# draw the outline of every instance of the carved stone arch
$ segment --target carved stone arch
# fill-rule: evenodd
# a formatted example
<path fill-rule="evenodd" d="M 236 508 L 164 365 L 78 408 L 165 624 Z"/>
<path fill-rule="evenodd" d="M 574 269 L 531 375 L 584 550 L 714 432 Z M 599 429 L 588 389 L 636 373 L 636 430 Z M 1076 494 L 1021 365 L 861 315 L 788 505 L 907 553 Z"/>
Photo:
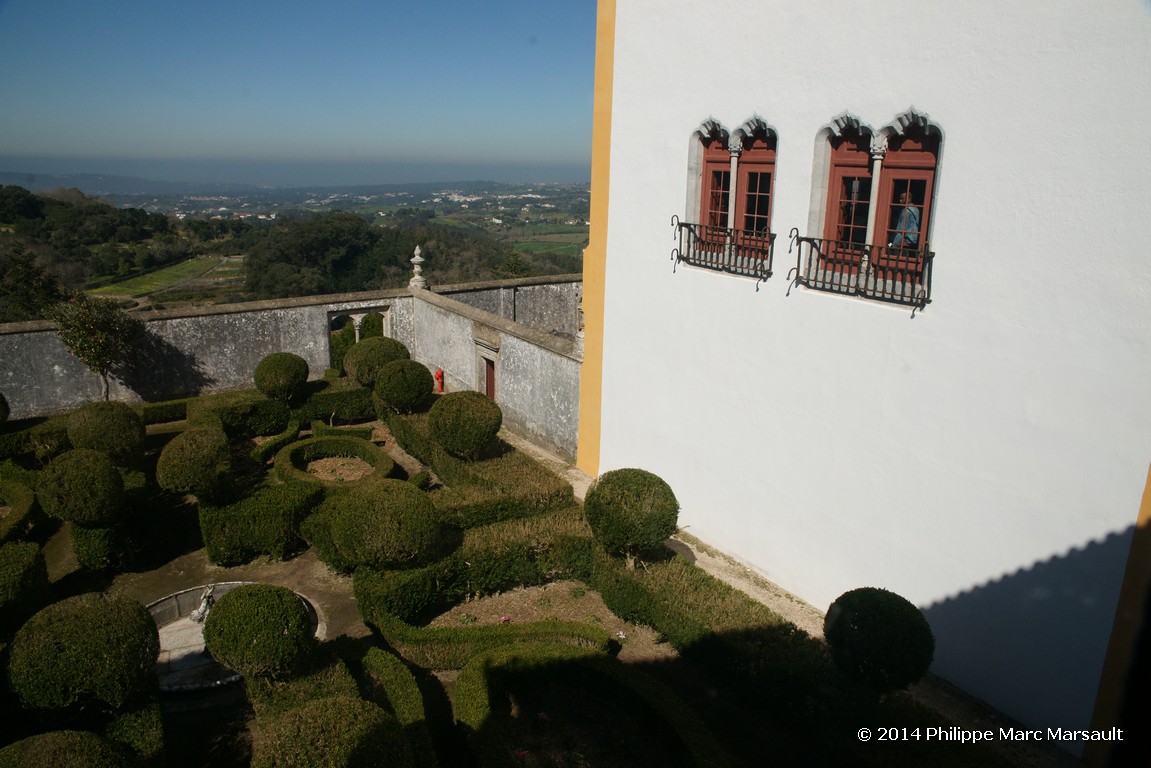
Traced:
<path fill-rule="evenodd" d="M 847 109 L 835 116 L 816 133 L 814 145 L 812 175 L 812 186 L 809 204 L 808 232 L 810 236 L 822 236 L 828 204 L 829 186 L 832 162 L 832 141 L 856 135 L 862 137 L 875 137 L 875 132 L 873 128 Z"/>
<path fill-rule="evenodd" d="M 918 110 L 913 105 L 906 110 L 898 114 L 887 124 L 880 129 L 877 134 L 889 138 L 917 133 L 937 139 L 942 146 L 943 131 L 941 127 L 931 119 L 929 115 Z"/>
<path fill-rule="evenodd" d="M 730 134 L 727 128 L 713 117 L 708 117 L 692 132 L 689 141 L 685 212 L 685 221 L 694 222 L 699 221 L 702 189 L 702 179 L 705 143 L 719 142 L 721 146 L 728 147 Z"/>
<path fill-rule="evenodd" d="M 778 141 L 777 131 L 759 115 L 754 115 L 743 123 L 732 133 L 729 145 L 734 149 L 738 147 L 745 147 L 748 143 L 756 138 L 761 138 L 771 142 Z"/>

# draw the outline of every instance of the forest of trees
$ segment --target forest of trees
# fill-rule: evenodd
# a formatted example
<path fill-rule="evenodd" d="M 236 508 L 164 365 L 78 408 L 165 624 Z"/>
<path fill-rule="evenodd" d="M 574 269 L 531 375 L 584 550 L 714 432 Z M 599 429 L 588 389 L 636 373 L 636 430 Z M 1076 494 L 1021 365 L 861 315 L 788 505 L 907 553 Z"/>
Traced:
<path fill-rule="evenodd" d="M 336 212 L 282 216 L 272 223 L 233 219 L 187 219 L 183 221 L 133 208 L 116 208 L 73 189 L 38 195 L 17 186 L 0 187 L 0 323 L 45 318 L 47 308 L 65 292 L 109 284 L 199 255 L 245 255 L 245 292 L 234 299 L 263 299 L 404 286 L 411 275 L 410 260 L 418 244 L 426 261 L 425 276 L 439 284 L 572 271 L 572 264 L 524 259 L 507 243 L 479 229 L 440 224 L 433 210 L 400 209 L 385 226 L 374 225 L 358 213 Z"/>

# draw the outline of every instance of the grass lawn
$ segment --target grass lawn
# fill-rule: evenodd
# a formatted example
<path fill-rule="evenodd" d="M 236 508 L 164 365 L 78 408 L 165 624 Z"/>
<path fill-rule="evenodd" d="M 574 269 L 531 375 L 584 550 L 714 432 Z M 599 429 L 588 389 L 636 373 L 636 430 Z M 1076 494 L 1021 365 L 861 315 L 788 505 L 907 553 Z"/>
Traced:
<path fill-rule="evenodd" d="M 98 288 L 89 292 L 95 295 L 120 295 L 143 296 L 171 287 L 181 282 L 203 276 L 222 262 L 218 257 L 196 257 L 162 269 L 141 276 Z"/>

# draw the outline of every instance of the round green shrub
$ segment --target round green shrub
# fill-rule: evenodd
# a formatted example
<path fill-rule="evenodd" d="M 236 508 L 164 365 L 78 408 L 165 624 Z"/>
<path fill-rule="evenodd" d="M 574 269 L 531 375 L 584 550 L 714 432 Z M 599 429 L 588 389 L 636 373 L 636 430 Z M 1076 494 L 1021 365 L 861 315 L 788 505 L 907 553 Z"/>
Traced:
<path fill-rule="evenodd" d="M 339 695 L 310 701 L 300 706 L 258 722 L 258 737 L 254 741 L 251 765 L 255 768 L 309 768 L 320 765 L 335 768 L 374 768 L 379 765 L 394 768 L 410 768 L 414 763 L 410 747 L 395 719 L 375 704 L 352 696 Z"/>
<path fill-rule="evenodd" d="M 249 584 L 237 588 L 222 596 L 209 613 L 203 631 L 205 646 L 214 658 L 226 667 L 245 676 L 254 677 L 285 678 L 301 669 L 314 653 L 315 641 L 309 613 L 301 598 L 288 588 L 265 584 Z"/>
<path fill-rule="evenodd" d="M 25 539 L 35 527 L 41 516 L 34 491 L 22 483 L 0 478 L 0 506 L 7 505 L 9 509 L 8 513 L 0 517 L 0 543 Z"/>
<path fill-rule="evenodd" d="M 48 601 L 50 596 L 50 586 L 44 557 L 40 545 L 30 542 L 14 542 L 0 546 L 0 637 L 10 636 L 31 615 Z"/>
<path fill-rule="evenodd" d="M 124 499 L 124 488 L 122 476 L 106 453 L 86 448 L 77 448 L 59 455 L 49 463 L 41 473 L 36 490 L 40 506 L 48 515 L 83 526 L 100 527 L 115 524 L 121 519 Z"/>
<path fill-rule="evenodd" d="M 474 459 L 482 455 L 483 451 L 494 443 L 502 423 L 502 411 L 496 403 L 480 393 L 471 391 L 462 391 L 447 394 L 439 398 L 432 407 L 428 416 L 428 425 L 432 437 L 449 452 L 463 458 Z"/>
<path fill-rule="evenodd" d="M 0 425 L 4 424 L 7 420 L 10 414 L 10 408 L 8 402 L 1 391 L 0 393 Z"/>
<path fill-rule="evenodd" d="M 431 399 L 434 388 L 434 380 L 428 368 L 419 362 L 405 359 L 392 361 L 381 367 L 377 376 L 374 390 L 380 417 L 384 417 L 383 409 L 405 414 L 423 410 Z"/>
<path fill-rule="evenodd" d="M 210 428 L 193 428 L 180 433 L 164 447 L 157 462 L 156 481 L 161 488 L 176 493 L 190 493 L 205 499 L 217 499 L 225 495 L 231 473 L 231 455 L 228 440 L 222 429 Z"/>
<path fill-rule="evenodd" d="M 259 391 L 269 398 L 286 402 L 296 399 L 303 391 L 308 379 L 309 367 L 305 359 L 294 353 L 280 352 L 266 355 L 256 367 L 254 375 L 254 384 Z"/>
<path fill-rule="evenodd" d="M 373 387 L 379 370 L 388 363 L 397 360 L 410 358 L 409 350 L 400 342 L 388 337 L 372 337 L 362 339 L 351 347 L 345 355 L 343 362 L 344 370 L 361 385 L 369 388 Z"/>
<path fill-rule="evenodd" d="M 320 522 L 326 523 L 331 544 L 338 556 L 341 570 L 365 566 L 384 569 L 410 567 L 422 563 L 438 554 L 442 533 L 433 504 L 425 493 L 410 483 L 392 479 L 381 479 L 347 491 L 333 494 L 319 506 Z"/>
<path fill-rule="evenodd" d="M 914 604 L 897 594 L 881 588 L 866 587 L 845 592 L 832 603 L 825 618 L 824 631 L 834 661 L 845 677 L 865 688 L 880 694 L 903 689 L 919 680 L 928 671 L 933 658 L 935 643 L 931 628 L 923 614 Z"/>
<path fill-rule="evenodd" d="M 146 430 L 142 418 L 127 404 L 115 401 L 87 403 L 69 415 L 67 427 L 68 437 L 73 447 L 97 450 L 108 454 L 116 463 L 121 465 L 138 460 L 142 455 Z"/>
<path fill-rule="evenodd" d="M 11 689 L 26 707 L 42 709 L 62 709 L 75 704 L 84 705 L 98 702 L 119 710 L 156 686 L 154 667 L 159 650 L 158 632 L 152 617 L 141 604 L 128 598 L 87 593 L 54 603 L 35 614 L 16 634 L 11 645 L 8 670 Z"/>
<path fill-rule="evenodd" d="M 676 531 L 679 505 L 670 486 L 655 474 L 640 469 L 626 468 L 610 471 L 600 476 L 586 495 L 584 509 L 588 522 L 597 540 L 611 553 L 635 554 L 640 551 L 657 547 Z"/>
<path fill-rule="evenodd" d="M 13 743 L 0 750 L 0 768 L 26 768 L 33 766 L 75 768 L 122 768 L 126 763 L 125 758 L 113 744 L 92 732 L 82 731 L 53 731 L 32 736 Z"/>

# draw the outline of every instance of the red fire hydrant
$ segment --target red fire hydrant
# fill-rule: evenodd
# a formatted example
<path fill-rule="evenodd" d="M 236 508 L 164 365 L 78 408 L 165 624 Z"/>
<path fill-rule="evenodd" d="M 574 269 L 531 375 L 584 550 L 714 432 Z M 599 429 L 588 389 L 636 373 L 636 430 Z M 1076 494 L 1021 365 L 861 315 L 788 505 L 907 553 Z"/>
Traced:
<path fill-rule="evenodd" d="M 444 389 L 444 373 L 442 368 L 437 368 L 434 374 L 434 378 L 436 383 L 436 391 L 439 393 L 443 393 Z"/>

